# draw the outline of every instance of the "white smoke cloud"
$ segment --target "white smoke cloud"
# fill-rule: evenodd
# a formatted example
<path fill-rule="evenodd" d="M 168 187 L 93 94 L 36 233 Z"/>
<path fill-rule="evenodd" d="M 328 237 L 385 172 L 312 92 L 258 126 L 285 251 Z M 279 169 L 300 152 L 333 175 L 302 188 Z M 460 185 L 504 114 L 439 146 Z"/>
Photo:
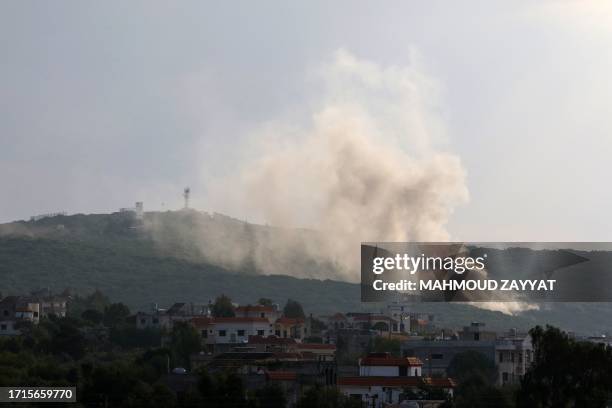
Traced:
<path fill-rule="evenodd" d="M 339 266 L 343 278 L 355 280 L 359 277 L 359 244 L 363 241 L 444 241 L 451 238 L 445 226 L 454 208 L 468 200 L 464 170 L 458 157 L 438 148 L 444 138 L 444 125 L 440 114 L 439 85 L 422 72 L 416 53 L 412 65 L 405 67 L 386 67 L 359 59 L 345 51 L 338 51 L 331 63 L 322 66 L 318 72 L 325 86 L 325 94 L 305 125 L 299 128 L 293 124 L 280 121 L 271 122 L 256 131 L 248 148 L 250 155 L 233 175 L 208 188 L 212 197 L 223 198 L 223 206 L 237 209 L 240 214 L 250 213 L 257 219 L 276 226 L 305 227 L 318 231 L 321 242 L 294 241 L 265 243 L 284 252 L 287 245 L 299 245 L 312 256 L 330 261 Z M 264 272 L 300 275 L 300 270 L 271 270 L 265 258 L 256 256 L 256 263 Z"/>

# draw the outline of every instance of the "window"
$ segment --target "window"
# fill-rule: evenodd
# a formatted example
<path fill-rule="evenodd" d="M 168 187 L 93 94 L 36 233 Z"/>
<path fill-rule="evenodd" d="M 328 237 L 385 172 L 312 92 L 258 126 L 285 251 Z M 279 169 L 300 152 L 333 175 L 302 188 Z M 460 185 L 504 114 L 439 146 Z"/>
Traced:
<path fill-rule="evenodd" d="M 502 376 L 503 380 L 504 383 L 508 381 L 509 378 L 509 374 L 507 372 L 503 372 Z"/>
<path fill-rule="evenodd" d="M 39 317 L 39 312 L 34 312 L 34 317 Z"/>
<path fill-rule="evenodd" d="M 140 319 L 140 323 L 144 325 L 146 323 L 146 319 L 142 318 Z"/>
<path fill-rule="evenodd" d="M 244 336 L 245 334 L 245 330 L 238 330 L 237 333 L 238 336 Z"/>
<path fill-rule="evenodd" d="M 159 319 L 157 318 L 153 318 L 153 322 L 154 324 L 158 324 L 159 323 Z"/>
<path fill-rule="evenodd" d="M 226 330 L 220 330 L 219 329 L 218 334 L 220 337 L 225 337 L 226 335 Z"/>
<path fill-rule="evenodd" d="M 276 330 L 275 333 L 276 336 L 279 337 L 280 337 L 280 330 Z"/>
<path fill-rule="evenodd" d="M 261 318 L 265 318 L 265 313 L 263 312 L 259 314 L 261 315 L 260 316 Z"/>
<path fill-rule="evenodd" d="M 6 324 L 2 324 L 1 326 L 0 324 L 0 330 L 5 331 L 7 330 L 7 326 Z"/>
<path fill-rule="evenodd" d="M 511 352 L 511 362 L 514 362 L 514 352 Z"/>
<path fill-rule="evenodd" d="M 5 309 L 3 312 L 4 316 L 9 316 L 9 311 Z"/>
<path fill-rule="evenodd" d="M 265 331 L 263 330 L 257 330 L 257 335 L 260 336 L 264 336 Z"/>
<path fill-rule="evenodd" d="M 441 360 L 444 358 L 443 354 L 439 353 L 433 353 L 435 354 L 431 354 L 431 359 L 434 360 L 434 359 Z"/>
<path fill-rule="evenodd" d="M 208 333 L 207 330 L 202 330 L 201 332 L 201 336 L 204 338 L 207 338 L 208 337 Z"/>
<path fill-rule="evenodd" d="M 480 339 L 480 333 L 474 333 L 474 339 L 475 341 L 479 341 Z"/>
<path fill-rule="evenodd" d="M 502 363 L 503 361 L 503 352 L 500 352 L 499 355 L 499 362 Z"/>

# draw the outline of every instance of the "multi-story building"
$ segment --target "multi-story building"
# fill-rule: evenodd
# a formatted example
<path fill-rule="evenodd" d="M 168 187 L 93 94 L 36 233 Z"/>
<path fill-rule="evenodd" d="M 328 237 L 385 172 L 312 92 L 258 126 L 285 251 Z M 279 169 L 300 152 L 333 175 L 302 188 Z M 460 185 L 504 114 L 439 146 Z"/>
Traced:
<path fill-rule="evenodd" d="M 235 313 L 236 317 L 244 317 L 251 318 L 255 317 L 262 318 L 266 318 L 270 323 L 274 323 L 281 315 L 279 310 L 278 305 L 267 306 L 263 305 L 247 305 L 235 308 Z"/>
<path fill-rule="evenodd" d="M 424 362 L 423 368 L 425 375 L 432 376 L 447 375 L 447 368 L 457 354 L 468 351 L 476 351 L 481 353 L 487 357 L 491 362 L 495 362 L 495 350 L 496 346 L 495 341 L 454 340 L 409 340 L 402 343 L 401 350 L 403 356 L 410 356 L 417 357 Z"/>
<path fill-rule="evenodd" d="M 21 323 L 28 322 L 35 324 L 39 323 L 40 315 L 40 304 L 32 301 L 29 297 L 12 296 L 8 296 L 0 300 L 0 336 L 6 336 L 19 335 L 20 333 L 19 326 Z"/>
<path fill-rule="evenodd" d="M 360 376 L 373 376 L 396 377 L 403 377 L 407 376 L 418 377 L 422 376 L 422 368 L 423 364 L 421 360 L 415 357 L 394 357 L 387 353 L 370 353 L 368 356 L 359 360 Z"/>
<path fill-rule="evenodd" d="M 468 326 L 464 326 L 462 330 L 457 333 L 459 340 L 474 341 L 495 341 L 497 337 L 497 333 L 493 331 L 489 331 L 485 330 L 485 323 L 479 322 L 473 322 Z"/>
<path fill-rule="evenodd" d="M 336 353 L 336 346 L 331 344 L 311 343 L 297 343 L 295 348 L 297 352 L 301 353 L 302 356 L 311 356 L 318 361 L 332 362 L 335 361 Z"/>
<path fill-rule="evenodd" d="M 498 371 L 498 376 L 497 381 L 499 385 L 510 385 L 517 384 L 526 372 L 533 361 L 533 348 L 531 340 L 528 335 L 520 335 L 513 333 L 511 335 L 497 339 L 495 347 L 496 359 L 496 363 Z"/>
<path fill-rule="evenodd" d="M 37 291 L 32 292 L 30 296 L 28 296 L 29 301 L 33 303 L 39 303 L 40 305 L 39 309 L 40 317 L 46 317 L 52 315 L 59 317 L 65 317 L 67 313 L 68 295 L 55 295 L 48 289 L 42 289 Z"/>
<path fill-rule="evenodd" d="M 406 390 L 417 390 L 426 386 L 444 389 L 451 396 L 456 383 L 451 379 L 440 377 L 435 378 L 427 377 L 422 377 L 422 362 L 417 358 L 412 357 L 402 358 L 393 357 L 388 353 L 372 353 L 359 361 L 359 376 L 338 378 L 337 383 L 339 390 L 349 397 L 360 401 L 370 407 L 378 408 L 392 404 L 397 404 L 410 398 L 406 394 Z M 432 401 L 433 405 L 444 401 Z"/>
<path fill-rule="evenodd" d="M 302 318 L 297 318 L 279 317 L 274 323 L 274 332 L 272 333 L 278 337 L 285 338 L 303 339 L 309 336 L 310 331 L 308 322 Z"/>
<path fill-rule="evenodd" d="M 170 330 L 173 326 L 175 322 L 182 321 L 189 321 L 194 318 L 199 317 L 205 317 L 210 316 L 210 306 L 205 304 L 179 302 L 173 304 L 169 309 L 160 309 L 155 305 L 151 312 L 138 312 L 136 315 L 136 325 L 138 329 L 152 328 Z"/>
<path fill-rule="evenodd" d="M 250 336 L 266 337 L 273 334 L 273 327 L 270 323 L 267 318 L 257 317 L 202 317 L 193 317 L 190 322 L 200 333 L 203 345 L 207 351 L 215 353 L 229 351 L 235 346 L 247 344 Z"/>

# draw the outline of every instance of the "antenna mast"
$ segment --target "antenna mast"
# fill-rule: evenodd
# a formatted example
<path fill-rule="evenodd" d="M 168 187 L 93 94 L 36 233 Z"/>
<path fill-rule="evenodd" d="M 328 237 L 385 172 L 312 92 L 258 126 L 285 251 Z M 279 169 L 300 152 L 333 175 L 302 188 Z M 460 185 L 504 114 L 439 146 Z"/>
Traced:
<path fill-rule="evenodd" d="M 188 209 L 189 207 L 190 192 L 190 188 L 188 187 L 187 186 L 184 190 L 183 194 L 184 200 L 184 209 Z"/>

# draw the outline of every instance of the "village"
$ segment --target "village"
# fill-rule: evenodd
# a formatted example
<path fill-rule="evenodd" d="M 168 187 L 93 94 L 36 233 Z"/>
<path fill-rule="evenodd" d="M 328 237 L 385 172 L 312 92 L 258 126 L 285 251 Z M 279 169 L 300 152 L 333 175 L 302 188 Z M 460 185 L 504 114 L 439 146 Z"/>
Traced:
<path fill-rule="evenodd" d="M 179 396 L 197 383 L 197 373 L 203 370 L 211 374 L 230 371 L 241 378 L 247 389 L 256 390 L 268 384 L 275 384 L 285 392 L 288 407 L 296 405 L 306 390 L 315 386 L 332 387 L 349 399 L 368 407 L 389 407 L 413 401 L 419 407 L 439 407 L 452 397 L 457 384 L 456 375 L 460 361 L 475 354 L 495 368 L 494 380 L 497 387 L 517 386 L 535 357 L 529 334 L 510 328 L 502 334 L 488 329 L 484 323 L 474 322 L 458 329 L 437 327 L 435 315 L 414 312 L 413 305 L 394 302 L 385 304 L 379 312 L 341 311 L 328 315 L 314 316 L 305 312 L 299 302 L 289 299 L 283 307 L 269 299 L 261 299 L 251 304 L 235 304 L 226 295 L 220 296 L 206 303 L 177 302 L 164 309 L 155 305 L 148 309 L 122 317 L 136 332 L 159 333 L 160 348 L 167 344 L 177 327 L 187 327 L 197 335 L 199 345 L 182 362 L 168 360 L 165 375 L 160 380 Z M 0 337 L 19 336 L 24 322 L 35 325 L 48 318 L 64 318 L 70 314 L 71 294 L 58 295 L 42 290 L 23 296 L 8 296 L 0 299 Z M 104 336 L 104 321 L 83 330 L 86 337 L 93 333 Z M 606 343 L 606 338 L 596 337 L 590 341 Z M 91 311 L 83 311 L 82 318 L 89 318 Z"/>

